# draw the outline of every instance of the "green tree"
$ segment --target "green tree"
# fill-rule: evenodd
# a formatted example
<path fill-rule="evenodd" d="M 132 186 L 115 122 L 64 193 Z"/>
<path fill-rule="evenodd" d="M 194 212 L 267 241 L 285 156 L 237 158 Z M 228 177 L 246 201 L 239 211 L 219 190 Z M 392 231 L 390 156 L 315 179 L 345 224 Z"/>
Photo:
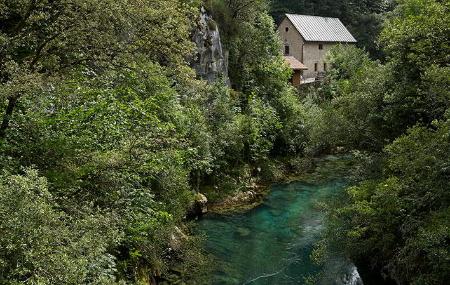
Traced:
<path fill-rule="evenodd" d="M 386 105 L 386 118 L 393 126 L 392 132 L 398 136 L 407 128 L 413 126 L 416 122 L 421 121 L 427 124 L 442 117 L 450 102 L 448 88 L 443 86 L 449 82 L 449 67 L 448 67 L 450 48 L 448 33 L 449 33 L 450 20 L 448 3 L 444 1 L 424 0 L 402 0 L 385 24 L 381 37 L 381 41 L 384 46 L 392 66 L 393 79 L 395 83 L 394 90 L 390 95 L 385 97 Z M 442 86 L 437 93 L 435 88 L 429 86 Z"/>
<path fill-rule="evenodd" d="M 113 284 L 116 280 L 115 276 L 116 258 L 107 252 L 110 247 L 118 243 L 121 237 L 120 233 L 117 229 L 117 217 L 107 212 L 93 212 L 89 209 L 80 209 L 76 219 L 62 212 L 48 190 L 47 179 L 38 176 L 37 170 L 27 169 L 24 175 L 16 175 L 2 174 L 0 181 L 0 213 L 2 217 L 0 221 L 0 227 L 2 234 L 0 238 L 0 280 L 2 284 L 17 284 L 21 281 L 33 284 L 78 284 L 82 283 L 99 284 Z"/>
<path fill-rule="evenodd" d="M 395 138 L 391 128 L 391 122 L 387 122 L 384 116 L 385 104 L 385 96 L 389 95 L 393 84 L 390 68 L 376 61 L 372 61 L 367 53 L 357 47 L 340 45 L 332 49 L 327 56 L 327 60 L 332 67 L 327 74 L 325 81 L 318 90 L 307 95 L 304 101 L 309 137 L 308 147 L 311 152 L 315 153 L 340 147 L 376 152 L 382 150 L 384 145 Z"/>
<path fill-rule="evenodd" d="M 331 224 L 330 239 L 337 244 L 356 261 L 366 262 L 368 260 L 379 269 L 384 269 L 396 280 L 410 284 L 444 284 L 450 275 L 449 269 L 449 211 L 450 197 L 448 193 L 448 169 L 450 142 L 449 121 L 435 123 L 436 131 L 419 126 L 412 128 L 407 135 L 401 137 L 386 148 L 387 161 L 383 177 L 379 180 L 367 181 L 346 190 L 345 202 L 330 210 L 329 216 Z"/>
<path fill-rule="evenodd" d="M 0 20 L 3 24 L 0 28 L 0 78 L 2 117 L 0 129 L 0 138 L 4 138 L 14 110 L 17 106 L 19 99 L 33 91 L 44 88 L 60 77 L 77 68 L 84 68 L 88 73 L 95 74 L 107 68 L 130 68 L 139 57 L 144 57 L 164 65 L 176 65 L 184 62 L 193 49 L 193 44 L 188 38 L 193 23 L 191 19 L 195 14 L 194 3 L 182 3 L 182 1 L 170 0 L 163 3 L 156 1 L 145 1 L 141 4 L 133 1 L 121 0 L 122 1 L 97 0 L 88 2 L 73 0 L 56 2 L 44 0 L 3 1 L 0 7 Z M 171 18 L 163 16 L 170 14 Z M 153 23 L 159 23 L 158 27 Z"/>

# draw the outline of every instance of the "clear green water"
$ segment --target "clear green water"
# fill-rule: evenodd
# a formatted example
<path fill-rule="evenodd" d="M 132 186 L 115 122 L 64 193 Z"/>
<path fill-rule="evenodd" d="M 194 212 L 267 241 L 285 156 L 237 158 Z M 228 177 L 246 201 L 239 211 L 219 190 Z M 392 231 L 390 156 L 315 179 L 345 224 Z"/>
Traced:
<path fill-rule="evenodd" d="M 227 215 L 215 215 L 207 216 L 199 222 L 199 230 L 207 235 L 205 249 L 215 257 L 214 270 L 209 284 L 305 284 L 305 278 L 316 273 L 321 269 L 312 263 L 309 257 L 314 243 L 319 239 L 319 235 L 323 226 L 323 215 L 317 208 L 317 203 L 339 192 L 345 185 L 345 181 L 336 171 L 332 171 L 336 161 L 332 159 L 326 162 L 324 167 L 301 181 L 289 184 L 273 186 L 270 193 L 262 205 L 246 213 Z"/>

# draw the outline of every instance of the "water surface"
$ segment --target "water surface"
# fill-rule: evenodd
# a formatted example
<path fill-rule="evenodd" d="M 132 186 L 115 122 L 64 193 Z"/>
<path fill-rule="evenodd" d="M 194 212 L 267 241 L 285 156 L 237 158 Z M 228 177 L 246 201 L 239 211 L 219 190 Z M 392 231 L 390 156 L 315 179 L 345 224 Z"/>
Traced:
<path fill-rule="evenodd" d="M 245 213 L 226 215 L 210 215 L 200 221 L 199 226 L 200 230 L 206 234 L 206 249 L 215 257 L 214 272 L 210 284 L 306 284 L 306 279 L 322 270 L 309 259 L 314 244 L 318 241 L 320 233 L 323 227 L 323 215 L 317 207 L 318 203 L 336 194 L 344 188 L 346 184 L 345 180 L 335 168 L 338 161 L 333 158 L 328 158 L 314 174 L 305 177 L 300 181 L 288 184 L 274 185 L 262 205 Z M 346 268 L 350 266 L 346 260 L 336 264 Z M 336 280 L 338 276 L 327 276 Z"/>

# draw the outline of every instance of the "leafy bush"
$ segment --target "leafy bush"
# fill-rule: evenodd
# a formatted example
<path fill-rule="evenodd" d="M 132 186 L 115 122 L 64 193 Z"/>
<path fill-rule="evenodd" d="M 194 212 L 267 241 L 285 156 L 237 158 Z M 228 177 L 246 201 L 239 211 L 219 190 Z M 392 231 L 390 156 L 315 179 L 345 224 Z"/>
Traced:
<path fill-rule="evenodd" d="M 117 217 L 107 212 L 98 211 L 94 213 L 92 209 L 83 208 L 69 215 L 61 211 L 48 189 L 47 179 L 38 176 L 37 170 L 27 169 L 24 175 L 18 175 L 2 174 L 0 182 L 0 227 L 2 234 L 0 238 L 0 280 L 2 284 L 16 284 L 15 281 L 26 281 L 32 284 L 77 284 L 81 283 L 100 284 L 112 284 L 115 280 L 117 258 L 107 252 L 121 240 L 121 235 L 117 228 Z"/>
<path fill-rule="evenodd" d="M 448 238 L 450 233 L 448 225 L 450 196 L 447 190 L 450 186 L 448 169 L 450 158 L 448 150 L 450 149 L 450 121 L 436 123 L 436 130 L 430 130 L 420 126 L 413 127 L 407 135 L 400 137 L 392 144 L 386 147 L 387 161 L 386 169 L 382 179 L 366 181 L 347 190 L 343 201 L 334 209 L 330 209 L 329 217 L 331 222 L 330 239 L 356 260 L 366 260 L 369 255 L 370 264 L 378 268 L 382 268 L 396 279 L 412 284 L 443 284 L 450 274 L 448 270 L 450 257 Z"/>

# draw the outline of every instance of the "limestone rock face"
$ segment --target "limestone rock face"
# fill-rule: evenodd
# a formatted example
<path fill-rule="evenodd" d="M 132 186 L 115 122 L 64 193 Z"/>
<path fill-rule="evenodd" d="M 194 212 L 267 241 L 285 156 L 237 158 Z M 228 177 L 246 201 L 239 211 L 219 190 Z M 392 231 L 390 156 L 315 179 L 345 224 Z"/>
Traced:
<path fill-rule="evenodd" d="M 194 31 L 193 40 L 197 46 L 197 53 L 192 66 L 195 70 L 198 76 L 212 83 L 220 79 L 229 85 L 228 72 L 228 63 L 227 54 L 223 51 L 219 30 L 217 25 L 212 18 L 208 14 L 204 8 L 202 7 L 196 30 Z"/>

